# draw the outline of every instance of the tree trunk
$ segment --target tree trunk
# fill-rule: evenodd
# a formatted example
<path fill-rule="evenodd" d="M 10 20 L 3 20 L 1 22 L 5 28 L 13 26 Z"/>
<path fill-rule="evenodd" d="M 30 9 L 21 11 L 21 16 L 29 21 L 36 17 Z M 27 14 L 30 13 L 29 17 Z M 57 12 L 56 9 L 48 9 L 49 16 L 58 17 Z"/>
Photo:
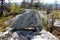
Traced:
<path fill-rule="evenodd" d="M 3 0 L 1 0 L 1 7 L 0 18 L 2 16 L 3 12 Z"/>

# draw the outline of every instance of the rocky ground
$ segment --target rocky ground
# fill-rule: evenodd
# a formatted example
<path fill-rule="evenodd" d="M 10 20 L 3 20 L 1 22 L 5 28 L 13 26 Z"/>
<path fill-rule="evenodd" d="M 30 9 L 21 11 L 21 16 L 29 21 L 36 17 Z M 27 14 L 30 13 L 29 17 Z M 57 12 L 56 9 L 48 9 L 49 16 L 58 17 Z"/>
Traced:
<path fill-rule="evenodd" d="M 29 33 L 25 34 L 27 36 L 23 36 L 25 35 L 23 34 L 19 31 L 19 33 L 17 32 L 12 33 L 8 32 L 7 31 L 1 34 L 0 32 L 0 40 L 3 40 L 1 39 L 6 40 L 15 40 L 13 39 L 18 40 L 29 40 L 29 38 L 32 40 L 60 40 L 54 36 L 49 32 L 44 30 L 43 29 L 40 33 L 39 31 L 39 35 L 37 32 L 30 34 L 32 35 L 27 34 Z"/>

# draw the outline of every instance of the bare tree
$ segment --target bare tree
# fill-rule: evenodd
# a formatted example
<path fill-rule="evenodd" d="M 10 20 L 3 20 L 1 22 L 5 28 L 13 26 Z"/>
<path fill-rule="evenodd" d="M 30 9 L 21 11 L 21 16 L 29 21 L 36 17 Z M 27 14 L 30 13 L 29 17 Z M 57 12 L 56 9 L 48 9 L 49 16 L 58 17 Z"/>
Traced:
<path fill-rule="evenodd" d="M 1 2 L 1 9 L 0 18 L 2 16 L 3 12 L 3 1 L 5 0 L 0 0 Z"/>
<path fill-rule="evenodd" d="M 26 4 L 25 5 L 25 0 L 23 0 L 21 7 L 24 8 L 25 8 Z"/>
<path fill-rule="evenodd" d="M 58 10 L 58 7 L 57 0 L 55 2 L 55 10 Z"/>
<path fill-rule="evenodd" d="M 31 9 L 33 5 L 33 0 L 31 0 Z"/>

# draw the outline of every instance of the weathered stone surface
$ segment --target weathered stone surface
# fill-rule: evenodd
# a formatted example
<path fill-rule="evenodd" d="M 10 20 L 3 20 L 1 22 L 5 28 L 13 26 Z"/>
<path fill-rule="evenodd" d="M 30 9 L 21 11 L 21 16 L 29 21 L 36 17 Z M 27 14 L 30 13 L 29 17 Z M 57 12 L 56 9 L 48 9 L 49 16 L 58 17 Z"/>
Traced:
<path fill-rule="evenodd" d="M 36 40 L 60 40 L 57 38 L 49 32 L 44 30 L 40 31 L 42 32 L 35 32 L 31 34 L 27 33 L 28 32 L 30 31 L 25 32 L 27 31 L 25 31 L 21 32 L 23 31 L 19 31 L 13 32 L 14 33 L 8 32 L 7 34 L 3 35 L 3 32 L 1 37 L 0 35 L 0 39 L 9 40 L 29 40 L 27 39 Z M 23 34 L 23 32 L 24 32 L 24 33 Z M 26 34 L 25 35 L 25 33 L 26 33 Z M 38 34 L 39 33 L 41 34 Z"/>
<path fill-rule="evenodd" d="M 10 27 L 15 29 L 21 29 L 21 28 L 30 28 L 31 27 L 32 28 L 36 27 L 37 30 L 39 31 L 39 30 L 41 31 L 42 29 L 41 25 L 42 25 L 42 20 L 41 17 L 40 17 L 39 12 L 35 10 L 32 10 L 30 12 L 26 13 L 19 17 L 18 20 L 15 21 L 15 23 Z M 39 28 L 41 28 L 39 29 Z M 40 30 L 41 29 L 41 30 Z"/>
<path fill-rule="evenodd" d="M 12 24 L 21 16 L 23 15 L 21 14 L 18 15 L 10 20 L 5 21 L 4 24 Z"/>

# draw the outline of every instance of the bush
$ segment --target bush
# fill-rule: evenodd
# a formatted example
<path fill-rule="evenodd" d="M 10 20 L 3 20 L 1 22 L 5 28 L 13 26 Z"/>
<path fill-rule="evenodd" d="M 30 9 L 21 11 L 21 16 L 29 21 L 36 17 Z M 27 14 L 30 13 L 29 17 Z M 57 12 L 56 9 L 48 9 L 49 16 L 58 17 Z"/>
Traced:
<path fill-rule="evenodd" d="M 55 19 L 60 20 L 60 11 L 52 11 L 50 14 L 51 17 L 52 19 L 52 15 Z"/>
<path fill-rule="evenodd" d="M 7 12 L 5 11 L 3 11 L 3 17 L 6 17 L 7 16 Z"/>
<path fill-rule="evenodd" d="M 49 21 L 48 23 L 48 20 L 44 17 L 42 17 L 42 19 L 43 29 L 48 30 L 49 32 L 50 25 L 51 25 Z"/>
<path fill-rule="evenodd" d="M 10 8 L 11 10 L 10 9 L 11 14 L 17 15 L 15 14 L 18 14 L 20 11 L 20 7 L 16 2 L 13 6 L 12 4 Z"/>

